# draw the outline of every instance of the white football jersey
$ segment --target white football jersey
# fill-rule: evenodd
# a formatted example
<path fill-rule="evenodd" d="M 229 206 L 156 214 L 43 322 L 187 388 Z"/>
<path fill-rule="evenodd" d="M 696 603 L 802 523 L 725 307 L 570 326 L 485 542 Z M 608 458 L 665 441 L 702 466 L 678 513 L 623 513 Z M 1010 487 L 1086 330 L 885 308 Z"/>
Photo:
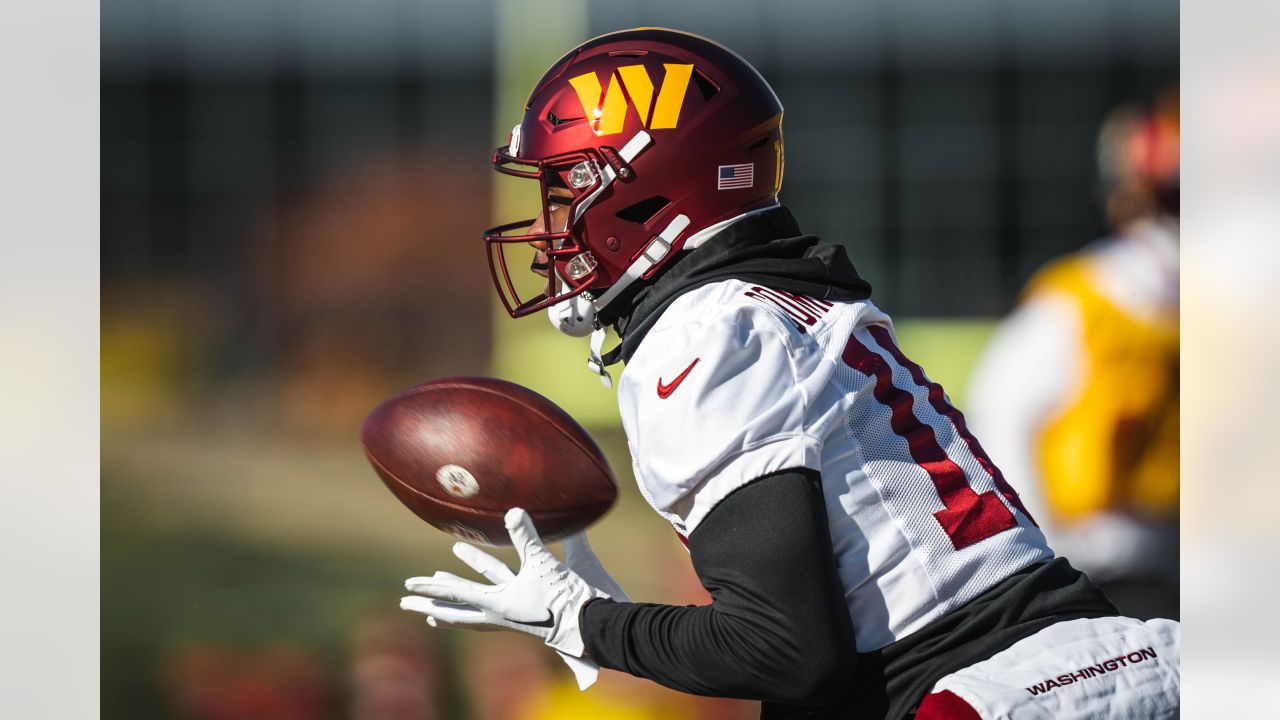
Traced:
<path fill-rule="evenodd" d="M 1054 558 L 1041 533 L 939 387 L 897 349 L 890 318 L 868 301 L 834 304 L 735 280 L 706 285 L 680 296 L 663 313 L 629 361 L 618 383 L 621 414 L 640 490 L 653 507 L 686 538 L 722 499 L 749 482 L 774 472 L 803 467 L 820 471 L 834 552 L 860 653 L 881 648 L 960 606 L 1019 569 Z"/>

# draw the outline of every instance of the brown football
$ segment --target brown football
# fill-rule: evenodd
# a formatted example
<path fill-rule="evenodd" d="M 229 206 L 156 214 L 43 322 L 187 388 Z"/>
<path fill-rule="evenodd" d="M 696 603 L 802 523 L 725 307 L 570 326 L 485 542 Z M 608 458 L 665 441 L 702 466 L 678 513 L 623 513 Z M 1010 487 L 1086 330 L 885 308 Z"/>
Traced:
<path fill-rule="evenodd" d="M 605 457 L 584 429 L 550 400 L 520 385 L 487 377 L 453 377 L 416 385 L 386 400 L 369 415 L 362 426 L 362 443 L 367 457 L 388 488 L 412 511 L 434 527 L 467 540 L 493 545 L 511 545 L 503 517 L 509 508 L 522 507 L 530 514 L 543 540 L 556 540 L 591 525 L 608 511 L 617 498 L 617 483 Z"/>

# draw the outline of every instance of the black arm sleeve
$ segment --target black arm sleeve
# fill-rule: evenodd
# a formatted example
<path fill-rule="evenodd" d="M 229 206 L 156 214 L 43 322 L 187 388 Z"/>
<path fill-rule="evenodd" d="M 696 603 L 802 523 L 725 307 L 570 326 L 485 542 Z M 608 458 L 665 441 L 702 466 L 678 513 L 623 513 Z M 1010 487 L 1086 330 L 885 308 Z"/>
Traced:
<path fill-rule="evenodd" d="M 853 677 L 857 657 L 850 617 L 836 572 L 818 474 L 809 470 L 789 470 L 761 478 L 724 498 L 688 538 L 694 569 L 713 600 L 711 605 L 686 607 L 596 600 L 585 605 L 579 618 L 587 654 L 601 666 L 648 678 L 668 687 L 693 694 L 764 700 L 792 705 L 825 705 L 838 697 Z"/>

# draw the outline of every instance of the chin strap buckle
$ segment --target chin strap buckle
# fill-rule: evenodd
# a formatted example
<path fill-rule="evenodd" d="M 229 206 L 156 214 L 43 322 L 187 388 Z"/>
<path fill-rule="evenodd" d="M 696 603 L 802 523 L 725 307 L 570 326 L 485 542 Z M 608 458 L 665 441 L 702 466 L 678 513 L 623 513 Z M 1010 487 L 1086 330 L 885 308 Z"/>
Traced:
<path fill-rule="evenodd" d="M 598 327 L 592 333 L 590 339 L 590 351 L 587 366 L 590 371 L 599 376 L 602 384 L 609 389 L 613 387 L 611 375 L 605 368 L 601 353 L 607 330 L 602 327 Z"/>
<path fill-rule="evenodd" d="M 652 239 L 635 262 L 630 265 L 618 281 L 593 302 L 595 309 L 599 310 L 607 305 L 622 291 L 649 271 L 669 253 L 674 242 L 690 223 L 690 219 L 682 214 L 674 218 L 660 234 Z M 613 387 L 611 376 L 604 367 L 601 351 L 603 347 L 606 331 L 603 327 L 597 327 L 591 334 L 589 359 L 587 365 L 589 370 L 600 377 L 602 384 L 609 388 Z"/>

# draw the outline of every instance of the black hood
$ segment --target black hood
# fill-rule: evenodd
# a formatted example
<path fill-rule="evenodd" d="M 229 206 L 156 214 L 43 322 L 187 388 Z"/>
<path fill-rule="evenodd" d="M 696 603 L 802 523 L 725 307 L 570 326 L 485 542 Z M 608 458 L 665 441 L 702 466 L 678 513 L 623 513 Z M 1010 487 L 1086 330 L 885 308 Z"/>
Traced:
<path fill-rule="evenodd" d="M 854 301 L 870 298 L 871 286 L 859 276 L 842 246 L 821 244 L 818 236 L 802 234 L 792 213 L 787 208 L 779 206 L 738 220 L 706 241 L 699 247 L 684 254 L 662 269 L 657 277 L 629 295 L 618 298 L 614 303 L 619 309 L 608 308 L 598 316 L 601 322 L 614 326 L 622 340 L 621 344 L 603 357 L 605 365 L 615 364 L 618 360 L 629 361 L 647 332 L 671 303 L 685 293 L 707 284 L 732 279 L 755 283 L 771 288 L 831 301 Z"/>

